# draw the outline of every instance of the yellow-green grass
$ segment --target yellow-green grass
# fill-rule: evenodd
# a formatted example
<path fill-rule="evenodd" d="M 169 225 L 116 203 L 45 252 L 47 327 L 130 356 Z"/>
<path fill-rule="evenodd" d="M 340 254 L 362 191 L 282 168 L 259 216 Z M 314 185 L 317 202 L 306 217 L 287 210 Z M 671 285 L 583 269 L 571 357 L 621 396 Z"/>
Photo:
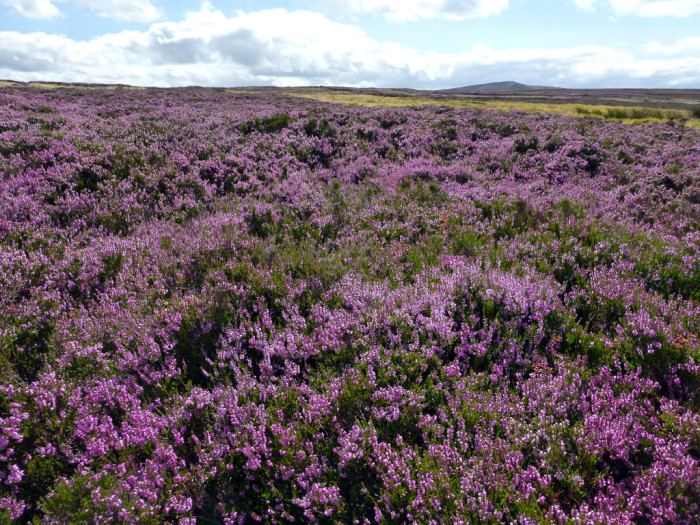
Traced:
<path fill-rule="evenodd" d="M 25 85 L 29 86 L 28 87 L 44 89 L 52 89 L 70 87 L 70 86 L 59 84 L 43 82 L 31 82 Z"/>
<path fill-rule="evenodd" d="M 373 107 L 396 107 L 437 105 L 457 107 L 469 107 L 489 109 L 504 111 L 521 111 L 529 113 L 557 113 L 575 116 L 591 116 L 617 120 L 628 123 L 650 123 L 671 120 L 690 119 L 691 111 L 676 109 L 661 109 L 637 106 L 633 107 L 604 105 L 561 104 L 500 100 L 480 100 L 468 98 L 434 98 L 415 96 L 387 96 L 352 93 L 335 93 L 331 92 L 303 93 L 286 92 L 287 95 L 317 100 L 322 102 L 335 103 Z M 695 127 L 700 127 L 700 122 L 696 119 L 686 121 L 688 126 Z"/>
<path fill-rule="evenodd" d="M 264 93 L 263 91 L 254 89 L 229 88 L 224 90 L 226 91 L 224 92 L 235 94 L 259 94 Z"/>
<path fill-rule="evenodd" d="M 135 86 L 103 85 L 83 85 L 61 84 L 46 82 L 30 82 L 24 85 L 32 88 L 49 89 L 68 88 L 94 90 L 114 90 L 118 89 L 133 90 L 142 90 L 146 88 Z"/>
<path fill-rule="evenodd" d="M 0 81 L 0 87 L 6 87 L 18 85 L 14 82 L 10 81 Z"/>
<path fill-rule="evenodd" d="M 421 97 L 412 97 L 369 95 L 353 93 L 338 93 L 322 92 L 310 94 L 311 93 L 299 93 L 289 92 L 284 94 L 302 98 L 314 99 L 323 102 L 365 106 L 370 107 L 397 107 L 414 106 L 437 105 L 458 105 L 456 104 L 450 104 L 448 100 L 438 100 Z"/>

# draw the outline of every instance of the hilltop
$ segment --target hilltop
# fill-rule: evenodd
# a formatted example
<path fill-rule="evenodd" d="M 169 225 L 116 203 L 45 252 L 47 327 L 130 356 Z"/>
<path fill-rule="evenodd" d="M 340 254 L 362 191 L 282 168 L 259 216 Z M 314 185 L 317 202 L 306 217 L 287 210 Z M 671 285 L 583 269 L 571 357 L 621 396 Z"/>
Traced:
<path fill-rule="evenodd" d="M 544 90 L 561 89 L 563 88 L 539 86 L 532 86 L 513 81 L 502 81 L 498 82 L 494 82 L 447 89 L 441 90 L 442 92 L 453 93 L 472 91 L 521 91 Z"/>

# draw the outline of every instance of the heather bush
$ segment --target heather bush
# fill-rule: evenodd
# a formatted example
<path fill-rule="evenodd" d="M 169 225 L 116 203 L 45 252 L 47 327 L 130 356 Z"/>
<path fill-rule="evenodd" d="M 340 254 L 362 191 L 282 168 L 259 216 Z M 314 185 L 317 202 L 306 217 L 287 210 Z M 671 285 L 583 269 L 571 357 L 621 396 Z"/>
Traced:
<path fill-rule="evenodd" d="M 0 88 L 0 520 L 5 522 L 246 523 L 254 522 L 393 523 L 691 523 L 700 512 L 700 256 L 700 134 L 669 123 L 628 126 L 614 119 L 656 118 L 653 113 L 599 114 L 610 120 L 432 107 L 392 109 L 328 106 L 309 100 L 208 90 L 81 91 Z"/>

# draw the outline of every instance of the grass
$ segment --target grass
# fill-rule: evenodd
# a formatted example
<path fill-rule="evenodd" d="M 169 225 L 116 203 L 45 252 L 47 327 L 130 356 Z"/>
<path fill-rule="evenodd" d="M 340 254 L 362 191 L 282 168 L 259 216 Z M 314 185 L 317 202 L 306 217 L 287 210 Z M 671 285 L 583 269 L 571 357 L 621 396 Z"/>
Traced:
<path fill-rule="evenodd" d="M 3 87 L 13 86 L 18 85 L 14 82 L 10 81 L 0 81 L 0 88 Z"/>
<path fill-rule="evenodd" d="M 458 102 L 451 100 L 440 100 L 421 97 L 383 96 L 379 95 L 368 95 L 352 93 L 338 93 L 322 92 L 311 94 L 305 94 L 289 92 L 286 95 L 317 100 L 323 102 L 338 103 L 371 107 L 399 107 L 412 106 L 445 105 L 458 106 L 458 104 L 452 104 L 449 102 Z"/>
<path fill-rule="evenodd" d="M 69 87 L 69 86 L 60 84 L 40 82 L 31 82 L 26 85 L 29 87 L 45 89 L 51 89 Z"/>
<path fill-rule="evenodd" d="M 606 119 L 617 120 L 631 120 L 638 121 L 649 120 L 654 121 L 680 119 L 696 116 L 693 112 L 675 109 L 663 109 L 647 107 L 599 106 L 583 106 L 577 105 L 575 109 L 578 115 L 584 115 L 599 116 Z"/>
<path fill-rule="evenodd" d="M 567 104 L 555 104 L 531 102 L 491 100 L 486 101 L 463 98 L 435 98 L 421 97 L 372 95 L 353 93 L 320 92 L 311 94 L 304 94 L 289 92 L 286 95 L 317 100 L 322 102 L 335 103 L 373 107 L 395 107 L 436 105 L 458 107 L 470 107 L 506 111 L 521 111 L 534 114 L 541 113 L 557 113 L 575 116 L 591 116 L 620 121 L 627 123 L 648 123 L 672 120 L 687 119 L 695 115 L 692 111 L 643 107 Z M 691 127 L 700 127 L 700 123 L 697 119 L 686 122 Z"/>
<path fill-rule="evenodd" d="M 27 87 L 43 89 L 49 89 L 68 88 L 92 90 L 114 90 L 118 89 L 135 90 L 142 90 L 147 88 L 135 86 L 104 85 L 95 86 L 63 84 L 44 82 L 30 82 L 26 84 Z M 13 83 L 7 85 L 17 85 L 19 84 L 14 83 Z"/>

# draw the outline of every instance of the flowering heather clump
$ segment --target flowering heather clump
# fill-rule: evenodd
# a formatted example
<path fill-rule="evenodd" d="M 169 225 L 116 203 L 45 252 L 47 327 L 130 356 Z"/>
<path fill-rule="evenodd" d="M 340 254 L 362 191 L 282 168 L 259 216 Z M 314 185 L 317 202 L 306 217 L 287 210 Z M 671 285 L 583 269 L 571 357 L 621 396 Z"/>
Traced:
<path fill-rule="evenodd" d="M 700 506 L 700 133 L 671 123 L 629 126 L 596 119 L 444 108 L 377 109 L 327 106 L 312 101 L 204 90 L 92 91 L 75 89 L 46 91 L 7 87 L 0 90 L 0 521 L 51 523 L 461 523 L 694 523 Z"/>

